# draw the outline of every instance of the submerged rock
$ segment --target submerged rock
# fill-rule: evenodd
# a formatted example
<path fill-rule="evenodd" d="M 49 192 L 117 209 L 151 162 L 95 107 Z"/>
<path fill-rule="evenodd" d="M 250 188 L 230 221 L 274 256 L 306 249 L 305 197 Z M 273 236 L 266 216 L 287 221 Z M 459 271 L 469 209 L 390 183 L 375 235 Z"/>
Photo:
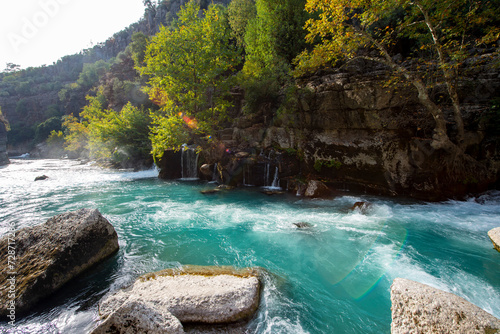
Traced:
<path fill-rule="evenodd" d="M 209 267 L 187 266 L 178 269 L 169 269 L 141 276 L 133 285 L 110 296 L 100 303 L 99 312 L 104 321 L 99 327 L 104 326 L 106 322 L 115 323 L 116 319 L 120 319 L 134 316 L 121 313 L 131 312 L 132 308 L 126 305 L 133 305 L 135 309 L 142 309 L 141 313 L 170 314 L 182 323 L 195 323 L 209 325 L 231 324 L 247 320 L 255 313 L 259 305 L 260 293 L 260 284 L 257 271 L 253 269 L 238 270 L 228 267 Z"/>
<path fill-rule="evenodd" d="M 40 176 L 36 177 L 34 181 L 42 181 L 48 179 L 49 177 L 45 175 Z"/>
<path fill-rule="evenodd" d="M 276 190 L 263 190 L 261 191 L 264 195 L 265 194 L 269 196 L 276 195 L 281 195 L 286 193 L 284 191 Z"/>
<path fill-rule="evenodd" d="M 0 239 L 0 254 L 8 254 L 10 243 L 14 242 L 15 248 L 15 261 L 9 262 L 7 256 L 0 257 L 0 281 L 5 282 L 7 278 L 11 278 L 10 272 L 15 271 L 16 303 L 16 312 L 22 313 L 27 311 L 42 299 L 52 294 L 67 282 L 87 269 L 113 254 L 118 250 L 118 239 L 115 229 L 97 210 L 87 209 L 83 209 L 59 215 L 49 218 L 46 223 L 37 226 L 21 229 L 15 233 L 15 240 L 13 235 L 8 235 Z M 0 289 L 0 300 L 7 301 L 8 297 L 6 289 Z M 0 306 L 0 315 L 7 315 L 6 303 L 2 302 Z"/>
<path fill-rule="evenodd" d="M 203 164 L 200 168 L 200 173 L 205 176 L 211 177 L 213 174 L 213 166 L 208 164 Z"/>
<path fill-rule="evenodd" d="M 396 278 L 391 287 L 392 316 L 391 331 L 392 334 L 404 333 L 495 333 L 500 332 L 500 320 L 485 311 L 462 298 L 450 293 L 436 289 L 424 284 L 401 278 Z"/>
<path fill-rule="evenodd" d="M 330 195 L 330 190 L 323 182 L 316 180 L 312 180 L 310 181 L 309 181 L 305 192 L 305 196 L 311 198 L 321 198 L 326 197 Z"/>
<path fill-rule="evenodd" d="M 210 189 L 208 190 L 204 190 L 200 191 L 200 193 L 205 195 L 210 194 L 214 194 L 219 192 L 223 190 L 217 189 Z"/>
<path fill-rule="evenodd" d="M 367 202 L 357 202 L 349 209 L 352 211 L 356 210 L 357 208 L 362 214 L 366 214 L 372 206 L 372 204 Z"/>
<path fill-rule="evenodd" d="M 500 252 L 500 227 L 498 227 L 493 229 L 488 232 L 488 235 L 491 240 L 493 244 L 495 249 Z"/>
<path fill-rule="evenodd" d="M 305 222 L 296 222 L 298 223 L 293 223 L 297 228 L 302 229 L 311 228 L 313 225 L 309 223 Z"/>

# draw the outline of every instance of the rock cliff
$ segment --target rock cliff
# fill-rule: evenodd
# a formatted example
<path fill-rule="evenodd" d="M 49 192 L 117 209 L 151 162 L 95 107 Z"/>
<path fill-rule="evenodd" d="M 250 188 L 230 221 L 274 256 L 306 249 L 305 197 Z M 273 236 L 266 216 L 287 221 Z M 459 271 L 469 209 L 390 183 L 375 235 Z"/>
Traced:
<path fill-rule="evenodd" d="M 0 167 L 9 163 L 9 161 L 7 153 L 7 130 L 5 125 L 1 120 L 0 123 Z"/>
<path fill-rule="evenodd" d="M 217 148 L 218 153 L 208 152 L 200 162 L 212 164 L 218 163 L 217 181 L 235 185 L 241 184 L 261 186 L 269 186 L 277 167 L 281 187 L 300 192 L 306 179 L 323 179 L 332 188 L 399 196 L 407 196 L 427 200 L 440 200 L 486 190 L 499 180 L 500 160 L 498 135 L 488 133 L 483 114 L 491 105 L 491 101 L 500 89 L 500 81 L 492 69 L 481 69 L 467 81 L 461 82 L 462 108 L 466 126 L 465 155 L 431 147 L 434 124 L 433 118 L 419 102 L 417 92 L 410 86 L 387 86 L 388 73 L 381 65 L 361 62 L 342 69 L 304 79 L 300 84 L 293 110 L 280 114 L 265 108 L 254 114 L 249 115 L 239 112 L 235 113 L 233 126 L 220 132 L 219 136 L 223 149 Z M 449 125 L 448 130 L 452 139 L 455 131 L 451 110 L 445 107 Z M 444 91 L 438 87 L 433 94 L 434 99 L 442 98 Z M 241 151 L 248 152 L 248 156 L 234 154 Z"/>

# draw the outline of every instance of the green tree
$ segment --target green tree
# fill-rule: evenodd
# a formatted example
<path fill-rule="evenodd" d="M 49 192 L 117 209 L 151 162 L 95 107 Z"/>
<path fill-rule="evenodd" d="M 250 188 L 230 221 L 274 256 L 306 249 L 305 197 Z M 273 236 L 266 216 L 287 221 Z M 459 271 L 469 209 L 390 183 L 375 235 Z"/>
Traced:
<path fill-rule="evenodd" d="M 314 51 L 302 53 L 297 60 L 298 64 L 297 75 L 307 73 L 327 63 L 335 63 L 356 58 L 361 58 L 385 64 L 397 75 L 413 85 L 418 92 L 419 100 L 433 116 L 436 124 L 433 139 L 433 147 L 454 149 L 455 145 L 448 136 L 445 117 L 441 106 L 431 99 L 422 71 L 411 71 L 390 54 L 393 47 L 401 38 L 410 38 L 416 46 L 414 54 L 417 61 L 423 56 L 427 60 L 423 65 L 428 70 L 436 70 L 446 85 L 453 106 L 455 123 L 457 128 L 456 144 L 463 149 L 464 128 L 457 91 L 458 72 L 467 56 L 467 50 L 478 43 L 491 43 L 499 38 L 499 30 L 494 23 L 500 13 L 498 8 L 491 2 L 475 0 L 444 0 L 440 1 L 424 0 L 335 0 L 326 2 L 322 0 L 307 0 L 306 10 L 319 15 L 317 19 L 310 19 L 306 26 L 308 30 L 307 41 L 311 43 L 320 38 L 322 42 L 314 46 Z M 366 50 L 375 50 L 376 54 L 366 52 Z"/>
<path fill-rule="evenodd" d="M 4 124 L 7 131 L 10 131 L 10 125 L 7 119 L 3 114 L 0 106 L 0 122 L 2 122 Z"/>
<path fill-rule="evenodd" d="M 232 0 L 228 7 L 229 22 L 232 30 L 232 35 L 237 41 L 240 46 L 244 46 L 244 38 L 246 30 L 248 23 L 256 17 L 257 13 L 256 9 L 255 0 Z"/>
<path fill-rule="evenodd" d="M 245 43 L 246 58 L 244 72 L 247 75 L 258 77 L 267 76 L 278 73 L 287 75 L 289 71 L 291 61 L 304 49 L 306 45 L 304 39 L 306 34 L 303 28 L 308 16 L 304 10 L 305 0 L 256 0 L 256 17 L 249 22 L 246 31 L 244 39 Z"/>
<path fill-rule="evenodd" d="M 188 133 L 211 135 L 227 117 L 227 110 L 231 104 L 228 97 L 232 84 L 231 75 L 241 60 L 239 48 L 231 40 L 231 34 L 226 11 L 223 7 L 212 5 L 199 17 L 200 6 L 193 0 L 182 7 L 178 14 L 179 20 L 170 28 L 163 27 L 157 35 L 153 37 L 146 52 L 145 65 L 141 73 L 149 76 L 149 87 L 147 91 L 152 101 L 161 107 L 161 111 L 153 117 L 152 141 L 154 155 L 160 157 L 166 149 L 178 149 L 184 143 Z"/>
<path fill-rule="evenodd" d="M 147 160 L 151 149 L 149 137 L 149 128 L 151 121 L 148 113 L 128 103 L 119 112 L 111 109 L 103 109 L 106 103 L 101 89 L 96 96 L 87 96 L 87 103 L 80 115 L 80 121 L 72 116 L 67 116 L 63 124 L 67 150 L 78 151 L 88 150 L 89 158 L 106 161 L 121 163 L 129 159 L 134 160 Z"/>
<path fill-rule="evenodd" d="M 132 36 L 132 41 L 129 45 L 130 50 L 136 67 L 139 68 L 144 65 L 144 60 L 145 54 L 149 41 L 148 36 L 140 32 L 135 32 Z"/>
<path fill-rule="evenodd" d="M 62 126 L 61 119 L 60 117 L 53 117 L 41 123 L 36 127 L 35 134 L 34 142 L 39 143 L 47 139 L 52 131 L 60 131 Z"/>

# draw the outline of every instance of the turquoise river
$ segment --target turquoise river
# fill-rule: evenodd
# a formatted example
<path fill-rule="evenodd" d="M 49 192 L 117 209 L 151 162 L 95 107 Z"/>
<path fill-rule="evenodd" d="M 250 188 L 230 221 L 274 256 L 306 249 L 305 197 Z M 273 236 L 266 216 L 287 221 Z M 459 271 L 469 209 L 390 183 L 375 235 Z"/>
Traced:
<path fill-rule="evenodd" d="M 261 267 L 266 269 L 260 307 L 250 326 L 257 333 L 389 333 L 391 320 L 390 285 L 396 277 L 408 278 L 457 294 L 500 318 L 500 254 L 493 248 L 486 231 L 500 225 L 500 192 L 493 191 L 465 201 L 449 201 L 437 203 L 345 193 L 330 200 L 310 200 L 290 195 L 267 196 L 253 187 L 205 196 L 199 192 L 215 186 L 204 182 L 160 181 L 155 170 L 138 172 L 105 170 L 73 160 L 33 160 L 13 159 L 10 165 L 0 168 L 0 236 L 6 234 L 11 223 L 21 228 L 42 223 L 53 215 L 82 208 L 97 208 L 114 226 L 119 236 L 120 250 L 116 255 L 72 281 L 28 315 L 17 320 L 13 328 L 3 318 L 0 323 L 0 333 L 88 333 L 96 326 L 98 301 L 106 294 L 129 284 L 142 274 L 184 264 L 205 265 L 230 265 L 238 267 Z M 370 201 L 373 205 L 366 214 L 348 209 L 357 201 Z M 313 227 L 299 230 L 293 223 L 307 222 Z M 48 175 L 49 180 L 34 182 L 35 176 Z"/>

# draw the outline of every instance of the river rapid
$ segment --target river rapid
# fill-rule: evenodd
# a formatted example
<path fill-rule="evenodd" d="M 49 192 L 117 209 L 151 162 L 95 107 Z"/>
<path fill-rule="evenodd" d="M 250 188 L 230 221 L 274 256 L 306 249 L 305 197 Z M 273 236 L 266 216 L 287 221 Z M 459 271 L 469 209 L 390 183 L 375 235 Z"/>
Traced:
<path fill-rule="evenodd" d="M 0 168 L 0 236 L 7 234 L 11 223 L 20 228 L 41 224 L 54 215 L 83 208 L 97 208 L 114 225 L 119 237 L 120 250 L 116 255 L 70 282 L 28 315 L 17 320 L 14 328 L 1 318 L 0 333 L 88 333 L 96 326 L 99 300 L 108 293 L 129 284 L 142 274 L 184 264 L 203 265 L 229 265 L 239 267 L 261 267 L 266 269 L 261 305 L 250 326 L 257 333 L 389 333 L 391 320 L 390 285 L 395 277 L 404 277 L 456 294 L 500 318 L 500 254 L 493 248 L 486 231 L 500 225 L 500 192 L 492 191 L 466 201 L 450 201 L 435 203 L 346 193 L 329 200 L 310 200 L 290 195 L 267 196 L 254 187 L 208 195 L 199 192 L 215 186 L 204 182 L 166 181 L 158 179 L 156 170 L 138 172 L 106 170 L 74 160 L 34 160 L 12 159 L 11 164 Z M 348 209 L 358 200 L 373 203 L 366 213 Z M 300 229 L 293 223 L 307 222 L 312 227 Z M 48 180 L 34 182 L 35 176 L 48 175 Z"/>

